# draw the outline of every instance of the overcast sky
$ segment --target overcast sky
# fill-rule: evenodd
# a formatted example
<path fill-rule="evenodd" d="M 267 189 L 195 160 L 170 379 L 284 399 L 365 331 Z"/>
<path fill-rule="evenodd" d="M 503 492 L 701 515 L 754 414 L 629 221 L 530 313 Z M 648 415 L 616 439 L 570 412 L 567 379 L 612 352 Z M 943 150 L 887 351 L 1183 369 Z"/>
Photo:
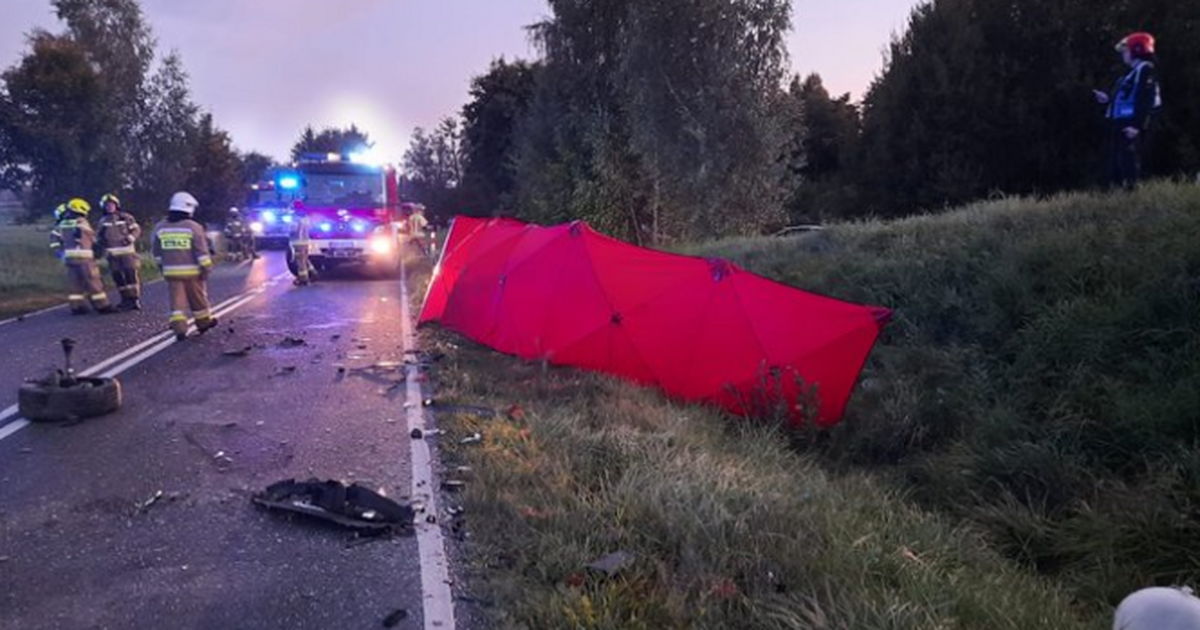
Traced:
<path fill-rule="evenodd" d="M 219 125 L 230 131 L 238 149 L 260 151 L 283 159 L 305 123 L 317 126 L 358 124 L 369 132 L 383 155 L 398 160 L 414 127 L 433 127 L 442 116 L 456 112 L 466 100 L 471 77 L 484 71 L 494 57 L 533 57 L 524 26 L 547 16 L 546 0 L 145 0 L 141 3 L 163 50 L 178 49 L 190 74 L 194 100 L 213 113 Z M 883 51 L 893 33 L 901 29 L 917 0 L 793 0 L 795 28 L 787 40 L 794 72 L 819 72 L 832 93 L 850 92 L 857 100 L 881 67 Z M 36 27 L 61 30 L 47 0 L 0 0 L 0 67 L 11 67 L 26 48 L 24 34 Z"/>

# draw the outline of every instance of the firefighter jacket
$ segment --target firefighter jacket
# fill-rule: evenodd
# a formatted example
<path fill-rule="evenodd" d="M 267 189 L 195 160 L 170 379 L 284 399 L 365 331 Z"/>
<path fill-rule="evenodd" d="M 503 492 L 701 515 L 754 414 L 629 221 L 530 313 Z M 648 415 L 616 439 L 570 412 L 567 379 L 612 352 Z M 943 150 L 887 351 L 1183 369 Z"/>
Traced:
<path fill-rule="evenodd" d="M 166 279 L 185 279 L 201 277 L 212 268 L 213 263 L 204 229 L 198 222 L 190 219 L 175 221 L 164 220 L 155 227 L 152 239 L 152 253 Z"/>
<path fill-rule="evenodd" d="M 67 215 L 57 223 L 51 233 L 51 248 L 61 251 L 61 256 L 66 264 L 79 264 L 86 261 L 94 260 L 95 233 L 86 217 L 72 213 Z"/>
<path fill-rule="evenodd" d="M 1162 105 L 1161 93 L 1154 64 L 1148 61 L 1140 60 L 1131 68 L 1129 72 L 1118 80 L 1111 95 L 1106 117 L 1120 127 L 1133 127 L 1143 132 L 1150 126 L 1153 116 L 1158 112 Z"/>
<path fill-rule="evenodd" d="M 98 221 L 97 234 L 99 243 L 109 256 L 136 255 L 135 241 L 141 235 L 141 229 L 134 217 L 128 213 L 119 211 L 112 214 L 106 214 Z"/>
<path fill-rule="evenodd" d="M 298 216 L 297 218 L 295 231 L 291 237 L 291 244 L 294 246 L 308 246 L 310 242 L 310 219 L 306 216 Z"/>

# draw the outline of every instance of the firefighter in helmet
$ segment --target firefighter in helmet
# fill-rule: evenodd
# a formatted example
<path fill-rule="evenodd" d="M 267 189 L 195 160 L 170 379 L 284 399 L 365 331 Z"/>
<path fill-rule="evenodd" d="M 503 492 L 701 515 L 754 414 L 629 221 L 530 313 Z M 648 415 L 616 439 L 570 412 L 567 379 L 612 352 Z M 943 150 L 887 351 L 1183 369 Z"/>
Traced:
<path fill-rule="evenodd" d="M 98 222 L 98 241 L 106 254 L 111 275 L 122 299 L 118 306 L 119 310 L 141 310 L 139 273 L 141 260 L 136 248 L 136 240 L 141 234 L 141 228 L 136 219 L 129 213 L 122 210 L 119 198 L 110 192 L 101 198 L 100 203 L 105 213 Z"/>
<path fill-rule="evenodd" d="M 51 234 L 51 248 L 59 250 L 66 269 L 70 291 L 68 301 L 72 314 L 87 314 L 89 302 L 98 313 L 110 313 L 116 311 L 109 303 L 101 278 L 94 251 L 96 235 L 87 218 L 92 208 L 84 199 L 73 198 L 61 207 L 61 216 Z"/>
<path fill-rule="evenodd" d="M 295 278 L 293 282 L 295 286 L 307 286 L 311 283 L 310 263 L 309 259 L 310 243 L 309 235 L 310 229 L 310 220 L 305 211 L 299 210 L 294 212 L 295 222 L 295 227 L 290 236 L 289 246 L 293 259 Z"/>
<path fill-rule="evenodd" d="M 224 233 L 229 245 L 229 252 L 241 259 L 255 259 L 259 257 L 255 250 L 253 233 L 241 214 L 240 210 L 234 206 L 228 210 Z"/>
<path fill-rule="evenodd" d="M 1129 69 L 1116 83 L 1110 93 L 1094 90 L 1096 101 L 1106 106 L 1106 118 L 1108 122 L 1106 181 L 1108 185 L 1132 189 L 1142 174 L 1142 159 L 1148 144 L 1148 138 L 1154 117 L 1163 105 L 1155 64 L 1155 39 L 1150 33 L 1138 32 L 1129 35 L 1117 43 L 1116 49 Z"/>
<path fill-rule="evenodd" d="M 214 265 L 203 226 L 192 219 L 199 202 L 188 192 L 177 192 L 171 197 L 168 216 L 154 228 L 152 239 L 153 254 L 168 285 L 170 306 L 169 328 L 174 332 L 177 340 L 185 340 L 188 328 L 187 310 L 191 310 L 198 331 L 202 333 L 217 326 L 218 320 L 212 315 L 207 293 L 207 278 Z"/>

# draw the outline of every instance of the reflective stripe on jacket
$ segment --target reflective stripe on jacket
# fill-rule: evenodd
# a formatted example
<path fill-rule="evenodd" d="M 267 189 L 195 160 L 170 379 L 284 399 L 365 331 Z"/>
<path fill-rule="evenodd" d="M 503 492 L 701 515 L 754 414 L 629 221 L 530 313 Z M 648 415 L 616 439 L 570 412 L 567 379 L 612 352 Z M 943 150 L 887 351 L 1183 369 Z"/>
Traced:
<path fill-rule="evenodd" d="M 56 229 L 58 241 L 64 253 L 64 261 L 68 263 L 85 261 L 94 259 L 93 247 L 95 242 L 95 234 L 87 219 L 79 215 L 74 215 L 60 221 Z M 53 233 L 51 239 L 56 239 Z"/>
<path fill-rule="evenodd" d="M 161 267 L 165 278 L 191 278 L 200 276 L 202 271 L 212 267 L 213 263 L 204 229 L 199 223 L 189 219 L 175 222 L 161 222 L 155 228 L 152 239 L 152 252 L 156 261 Z"/>

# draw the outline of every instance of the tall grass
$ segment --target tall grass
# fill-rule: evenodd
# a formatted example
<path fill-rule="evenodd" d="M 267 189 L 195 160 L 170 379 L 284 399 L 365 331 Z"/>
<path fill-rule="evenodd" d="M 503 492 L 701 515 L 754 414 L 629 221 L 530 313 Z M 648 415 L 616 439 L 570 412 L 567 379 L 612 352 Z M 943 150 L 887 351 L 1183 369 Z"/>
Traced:
<path fill-rule="evenodd" d="M 1063 592 L 989 550 L 974 529 L 923 510 L 861 473 L 831 474 L 788 447 L 786 435 L 765 425 L 733 424 L 713 410 L 677 406 L 650 390 L 567 369 L 551 369 L 493 353 L 438 330 L 425 330 L 423 346 L 448 355 L 433 373 L 440 403 L 466 403 L 510 410 L 501 418 L 485 419 L 466 413 L 439 415 L 449 434 L 440 442 L 450 470 L 463 463 L 471 467 L 464 495 L 469 556 L 478 563 L 466 587 L 492 602 L 490 627 L 534 628 L 1001 629 L 1102 627 L 1107 607 L 1076 608 Z M 612 578 L 584 568 L 587 563 L 618 550 L 633 554 L 630 564 Z M 456 439 L 477 431 L 484 435 L 482 444 L 461 446 Z"/>
<path fill-rule="evenodd" d="M 852 402 L 845 422 L 833 431 L 800 441 L 836 462 L 892 472 L 917 501 L 978 525 L 997 549 L 1043 572 L 1063 578 L 1081 599 L 1112 602 L 1143 585 L 1200 581 L 1200 187 L 1159 182 L 1132 193 L 1062 195 L 1043 200 L 1006 199 L 975 205 L 944 215 L 830 226 L 822 232 L 784 239 L 740 239 L 705 245 L 696 251 L 726 257 L 754 271 L 809 290 L 896 309 L 896 316 L 864 372 L 865 385 Z"/>

